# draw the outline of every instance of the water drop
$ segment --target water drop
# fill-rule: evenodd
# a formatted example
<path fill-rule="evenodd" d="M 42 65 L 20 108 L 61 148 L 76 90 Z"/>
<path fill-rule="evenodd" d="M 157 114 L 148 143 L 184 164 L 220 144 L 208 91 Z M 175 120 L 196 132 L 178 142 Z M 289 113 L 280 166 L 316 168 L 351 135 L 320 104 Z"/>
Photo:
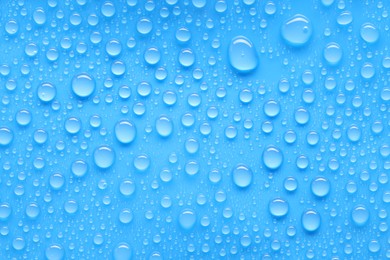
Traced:
<path fill-rule="evenodd" d="M 238 72 L 245 73 L 252 71 L 258 66 L 258 59 L 256 51 L 254 46 L 252 42 L 247 38 L 243 36 L 234 37 L 230 43 L 228 53 L 229 61 L 232 67 L 238 71 Z"/>
<path fill-rule="evenodd" d="M 184 49 L 180 51 L 179 56 L 179 63 L 184 67 L 189 67 L 193 65 L 195 61 L 195 55 L 191 49 Z"/>
<path fill-rule="evenodd" d="M 107 42 L 106 47 L 106 51 L 108 55 L 112 57 L 116 57 L 119 56 L 122 50 L 122 46 L 120 41 L 116 39 L 111 39 L 111 40 Z"/>
<path fill-rule="evenodd" d="M 342 55 L 342 50 L 341 46 L 337 43 L 332 42 L 327 45 L 324 50 L 324 54 L 323 54 L 326 61 L 331 65 L 336 65 L 341 61 Z"/>
<path fill-rule="evenodd" d="M 196 215 L 194 211 L 190 209 L 186 209 L 181 212 L 179 216 L 179 223 L 182 228 L 186 230 L 190 230 L 191 229 L 195 226 L 196 220 Z"/>
<path fill-rule="evenodd" d="M 60 260 L 64 259 L 65 254 L 64 250 L 62 246 L 58 244 L 53 244 L 48 247 L 47 247 L 45 251 L 45 255 L 48 260 Z"/>
<path fill-rule="evenodd" d="M 369 216 L 369 212 L 364 206 L 360 205 L 358 206 L 357 206 L 352 210 L 352 214 L 351 214 L 353 222 L 358 226 L 363 226 L 368 222 Z"/>
<path fill-rule="evenodd" d="M 318 197 L 324 197 L 328 195 L 330 190 L 330 183 L 328 179 L 324 177 L 318 177 L 314 179 L 311 184 L 311 190 L 314 195 Z"/>
<path fill-rule="evenodd" d="M 0 146 L 5 146 L 9 145 L 12 141 L 13 139 L 13 131 L 6 127 L 0 127 Z"/>
<path fill-rule="evenodd" d="M 120 243 L 115 246 L 115 248 L 113 254 L 114 260 L 130 260 L 132 257 L 132 250 L 128 244 L 123 242 Z"/>
<path fill-rule="evenodd" d="M 306 210 L 302 215 L 302 220 L 301 218 L 302 225 L 305 230 L 309 232 L 314 232 L 319 228 L 321 223 L 321 219 L 319 214 L 317 211 L 313 210 Z"/>
<path fill-rule="evenodd" d="M 378 29 L 372 24 L 370 23 L 366 23 L 362 25 L 360 31 L 360 35 L 364 41 L 365 41 L 368 43 L 375 43 L 379 38 L 379 33 Z"/>
<path fill-rule="evenodd" d="M 99 168 L 105 169 L 110 167 L 113 165 L 115 158 L 115 154 L 113 149 L 107 146 L 101 146 L 97 148 L 96 148 L 93 154 L 94 162 Z"/>
<path fill-rule="evenodd" d="M 312 33 L 312 27 L 311 23 L 308 18 L 300 14 L 297 14 L 283 23 L 281 31 L 281 34 L 283 38 L 287 43 L 288 44 L 292 46 L 299 47 L 304 45 L 308 42 L 311 37 Z"/>
<path fill-rule="evenodd" d="M 59 173 L 55 173 L 51 175 L 50 178 L 49 182 L 51 187 L 55 190 L 58 190 L 62 188 L 65 182 L 65 179 L 63 175 Z"/>
<path fill-rule="evenodd" d="M 120 120 L 115 126 L 115 136 L 118 141 L 123 144 L 128 144 L 133 142 L 136 136 L 136 132 L 137 133 L 135 125 L 131 122 L 127 120 Z"/>
<path fill-rule="evenodd" d="M 12 213 L 12 209 L 10 205 L 7 203 L 1 203 L 0 206 L 0 220 L 4 221 L 8 219 L 8 218 L 11 214 Z"/>
<path fill-rule="evenodd" d="M 239 164 L 234 168 L 232 173 L 233 179 L 234 184 L 241 188 L 245 188 L 249 186 L 252 182 L 252 177 L 253 175 L 251 169 L 245 165 L 241 164 Z"/>
<path fill-rule="evenodd" d="M 23 110 L 19 110 L 16 115 L 16 122 L 21 126 L 25 126 L 29 125 L 32 119 L 31 112 L 25 109 L 21 109 Z"/>
<path fill-rule="evenodd" d="M 171 135 L 173 131 L 173 124 L 169 118 L 165 116 L 160 116 L 156 121 L 156 129 L 158 134 L 162 137 L 167 137 Z"/>
<path fill-rule="evenodd" d="M 37 91 L 38 97 L 42 102 L 49 102 L 53 100 L 56 96 L 56 89 L 54 85 L 50 83 L 43 83 L 38 87 Z"/>
<path fill-rule="evenodd" d="M 150 65 L 154 65 L 158 63 L 159 62 L 161 57 L 160 52 L 157 47 L 152 47 L 148 49 L 147 49 L 144 54 L 144 58 L 146 62 Z"/>
<path fill-rule="evenodd" d="M 288 212 L 289 211 L 289 207 L 288 203 L 284 200 L 280 198 L 277 198 L 269 202 L 269 212 L 275 217 L 281 217 L 285 216 Z"/>
<path fill-rule="evenodd" d="M 86 98 L 88 97 L 94 92 L 95 88 L 95 82 L 93 78 L 89 75 L 86 73 L 82 73 L 73 77 L 71 85 L 73 93 L 80 98 Z"/>
<path fill-rule="evenodd" d="M 280 149 L 276 147 L 272 146 L 270 146 L 264 150 L 262 158 L 263 160 L 264 165 L 268 168 L 272 170 L 274 170 L 278 169 L 281 165 L 283 161 L 283 155 Z"/>
<path fill-rule="evenodd" d="M 136 157 L 133 162 L 134 167 L 139 171 L 142 172 L 146 171 L 149 167 L 151 162 L 149 156 L 145 154 L 141 154 Z"/>

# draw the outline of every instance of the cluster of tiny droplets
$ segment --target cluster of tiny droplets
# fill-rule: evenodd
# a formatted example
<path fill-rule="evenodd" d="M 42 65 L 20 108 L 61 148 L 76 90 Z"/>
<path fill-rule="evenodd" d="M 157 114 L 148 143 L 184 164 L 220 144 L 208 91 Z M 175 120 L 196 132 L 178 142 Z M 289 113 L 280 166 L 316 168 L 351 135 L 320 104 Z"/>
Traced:
<path fill-rule="evenodd" d="M 0 259 L 211 259 L 360 259 L 361 254 L 373 259 L 390 258 L 390 241 L 388 232 L 390 149 L 389 139 L 390 65 L 388 4 L 384 1 L 321 0 L 303 1 L 215 0 L 131 0 L 123 1 L 59 0 L 35 1 L 1 1 L 0 30 L 0 167 Z"/>

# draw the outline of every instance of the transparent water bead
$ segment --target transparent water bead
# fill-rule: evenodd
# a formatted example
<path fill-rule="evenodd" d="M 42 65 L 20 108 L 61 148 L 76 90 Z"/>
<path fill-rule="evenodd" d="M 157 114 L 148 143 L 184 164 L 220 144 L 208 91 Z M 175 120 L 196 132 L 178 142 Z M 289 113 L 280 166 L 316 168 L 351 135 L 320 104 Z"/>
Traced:
<path fill-rule="evenodd" d="M 244 73 L 250 72 L 254 70 L 258 65 L 258 57 L 254 46 L 252 42 L 247 38 L 243 36 L 237 36 L 231 40 L 229 47 L 228 54 L 230 65 L 239 72 Z"/>

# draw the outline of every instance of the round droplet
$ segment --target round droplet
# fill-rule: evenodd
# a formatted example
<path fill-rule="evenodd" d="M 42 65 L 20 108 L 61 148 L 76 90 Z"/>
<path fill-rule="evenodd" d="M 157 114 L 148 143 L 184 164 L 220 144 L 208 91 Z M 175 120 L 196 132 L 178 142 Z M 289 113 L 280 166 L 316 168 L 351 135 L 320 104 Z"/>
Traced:
<path fill-rule="evenodd" d="M 280 198 L 276 198 L 269 203 L 269 212 L 275 217 L 281 217 L 285 216 L 288 212 L 289 211 L 289 207 L 288 203 L 284 200 Z"/>
<path fill-rule="evenodd" d="M 176 38 L 179 42 L 184 43 L 188 42 L 191 38 L 191 34 L 189 30 L 185 27 L 183 27 L 179 28 L 176 32 Z"/>
<path fill-rule="evenodd" d="M 95 164 L 100 168 L 104 169 L 108 168 L 113 165 L 115 158 L 115 154 L 113 149 L 107 146 L 101 146 L 97 148 L 96 148 L 93 155 Z"/>
<path fill-rule="evenodd" d="M 3 221 L 7 220 L 9 216 L 10 216 L 12 211 L 11 206 L 7 203 L 1 203 L 0 206 L 0 220 L 4 220 Z"/>
<path fill-rule="evenodd" d="M 111 66 L 111 72 L 116 76 L 122 76 L 126 71 L 126 66 L 124 62 L 119 60 L 115 61 L 114 61 Z"/>
<path fill-rule="evenodd" d="M 121 54 L 122 46 L 120 41 L 116 39 L 111 39 L 113 40 L 108 41 L 106 45 L 106 50 L 107 54 L 111 56 L 112 57 L 116 57 Z"/>
<path fill-rule="evenodd" d="M 128 244 L 123 242 L 122 242 L 115 246 L 115 248 L 113 254 L 115 260 L 130 260 L 132 257 L 132 250 Z"/>
<path fill-rule="evenodd" d="M 361 136 L 361 132 L 358 126 L 357 125 L 353 125 L 348 128 L 347 133 L 348 139 L 352 142 L 356 142 L 360 140 Z"/>
<path fill-rule="evenodd" d="M 352 219 L 354 223 L 358 226 L 363 226 L 368 222 L 369 216 L 369 211 L 362 205 L 358 205 L 360 206 L 356 206 L 352 211 Z"/>
<path fill-rule="evenodd" d="M 328 64 L 332 65 L 336 65 L 341 61 L 342 55 L 342 50 L 340 45 L 336 43 L 332 42 L 327 45 L 324 50 L 324 57 Z"/>
<path fill-rule="evenodd" d="M 0 146 L 6 146 L 10 144 L 12 142 L 13 138 L 13 133 L 9 128 L 5 127 L 0 127 Z"/>
<path fill-rule="evenodd" d="M 119 219 L 121 223 L 126 224 L 130 223 L 131 222 L 133 218 L 133 214 L 130 209 L 124 209 L 120 212 L 119 217 Z"/>
<path fill-rule="evenodd" d="M 320 226 L 321 222 L 321 219 L 319 213 L 314 210 L 308 210 L 303 213 L 301 221 L 304 229 L 309 232 L 313 232 L 317 230 Z"/>
<path fill-rule="evenodd" d="M 276 117 L 280 112 L 280 106 L 278 102 L 274 100 L 268 100 L 264 105 L 263 109 L 265 114 L 269 117 Z"/>
<path fill-rule="evenodd" d="M 367 62 L 365 63 L 364 63 L 361 69 L 360 73 L 363 78 L 369 80 L 367 79 L 371 79 L 375 74 L 375 68 L 372 63 Z"/>
<path fill-rule="evenodd" d="M 140 82 L 137 86 L 137 92 L 140 96 L 145 97 L 149 96 L 152 91 L 152 87 L 151 84 L 145 81 Z"/>
<path fill-rule="evenodd" d="M 156 129 L 158 134 L 162 137 L 167 137 L 171 135 L 173 131 L 173 124 L 169 118 L 165 116 L 160 116 L 156 121 Z"/>
<path fill-rule="evenodd" d="M 38 98 L 43 102 L 49 102 L 53 100 L 55 98 L 56 94 L 56 89 L 54 85 L 50 83 L 42 83 L 38 88 Z"/>
<path fill-rule="evenodd" d="M 251 90 L 249 89 L 244 89 L 240 92 L 239 97 L 240 101 L 245 104 L 247 104 L 251 102 L 253 98 L 253 94 Z"/>
<path fill-rule="evenodd" d="M 66 213 L 70 214 L 74 214 L 76 213 L 78 209 L 78 205 L 76 201 L 74 200 L 69 200 L 64 203 L 64 209 Z"/>
<path fill-rule="evenodd" d="M 284 181 L 284 187 L 287 191 L 292 192 L 296 190 L 298 186 L 298 184 L 297 180 L 293 177 L 287 177 Z"/>
<path fill-rule="evenodd" d="M 349 24 L 353 21 L 353 17 L 351 12 L 349 11 L 343 11 L 337 18 L 337 23 L 340 25 L 344 26 Z"/>
<path fill-rule="evenodd" d="M 47 247 L 45 251 L 45 255 L 48 260 L 60 260 L 64 259 L 65 254 L 64 250 L 61 245 L 55 244 L 53 244 L 48 247 Z"/>
<path fill-rule="evenodd" d="M 160 60 L 161 56 L 159 51 L 158 48 L 153 47 L 146 50 L 144 56 L 145 61 L 150 65 L 154 65 L 158 63 Z"/>
<path fill-rule="evenodd" d="M 145 35 L 149 34 L 152 30 L 153 26 L 152 22 L 148 19 L 146 18 L 142 18 L 144 19 L 139 20 L 137 24 L 137 30 L 140 34 Z"/>
<path fill-rule="evenodd" d="M 26 126 L 30 124 L 32 117 L 30 111 L 25 109 L 21 109 L 23 110 L 19 110 L 16 115 L 16 122 L 21 126 Z"/>
<path fill-rule="evenodd" d="M 239 187 L 241 188 L 245 188 L 249 186 L 252 182 L 252 174 L 253 176 L 251 169 L 245 165 L 241 164 L 239 165 L 237 165 L 233 170 L 232 174 L 233 178 L 233 182 Z"/>
<path fill-rule="evenodd" d="M 295 115 L 295 120 L 298 124 L 303 125 L 307 124 L 309 122 L 310 116 L 309 112 L 304 108 L 298 108 L 295 112 L 294 117 Z"/>
<path fill-rule="evenodd" d="M 330 190 L 330 183 L 328 179 L 324 177 L 318 177 L 314 179 L 311 184 L 311 190 L 314 195 L 318 197 L 324 197 L 328 195 Z"/>
<path fill-rule="evenodd" d="M 119 189 L 121 194 L 124 196 L 128 197 L 132 195 L 135 191 L 135 183 L 131 180 L 123 180 L 120 184 Z"/>
<path fill-rule="evenodd" d="M 233 38 L 229 46 L 228 55 L 229 61 L 232 67 L 238 71 L 238 72 L 245 73 L 252 71 L 257 67 L 258 63 L 258 59 L 256 51 L 254 46 L 251 41 L 247 38 L 243 36 L 238 36 Z"/>
<path fill-rule="evenodd" d="M 38 204 L 33 202 L 28 205 L 27 204 L 26 211 L 26 215 L 31 219 L 36 219 L 40 213 L 40 209 L 38 205 Z"/>
<path fill-rule="evenodd" d="M 70 134 L 76 134 L 80 131 L 81 127 L 81 122 L 78 118 L 72 117 L 70 118 L 68 118 L 65 123 L 65 130 Z"/>
<path fill-rule="evenodd" d="M 62 188 L 65 182 L 65 179 L 63 175 L 59 173 L 55 173 L 51 175 L 50 178 L 49 182 L 51 187 L 55 190 L 58 190 Z"/>
<path fill-rule="evenodd" d="M 283 161 L 283 155 L 279 148 L 273 147 L 275 146 L 270 146 L 264 150 L 262 158 L 263 160 L 264 165 L 268 168 L 272 170 L 274 170 L 278 169 L 281 165 Z"/>
<path fill-rule="evenodd" d="M 115 136 L 118 141 L 123 144 L 128 144 L 134 141 L 134 140 L 136 136 L 136 129 L 135 125 L 131 122 L 127 120 L 121 120 L 123 121 L 119 121 L 115 126 Z"/>
<path fill-rule="evenodd" d="M 12 244 L 14 249 L 19 251 L 23 249 L 24 249 L 24 248 L 26 244 L 24 239 L 20 237 L 18 237 L 14 239 Z"/>
<path fill-rule="evenodd" d="M 150 164 L 150 157 L 145 154 L 141 154 L 136 157 L 133 162 L 134 167 L 139 171 L 143 172 L 147 170 L 149 168 Z"/>
<path fill-rule="evenodd" d="M 17 33 L 19 28 L 18 23 L 14 20 L 12 19 L 10 20 L 6 23 L 5 28 L 6 32 L 10 35 L 13 35 Z"/>
<path fill-rule="evenodd" d="M 185 143 L 185 147 L 186 151 L 190 154 L 194 154 L 197 153 L 197 152 L 199 148 L 199 144 L 197 140 L 193 138 L 188 138 L 190 139 L 187 139 Z"/>
<path fill-rule="evenodd" d="M 194 211 L 189 209 L 182 211 L 179 217 L 179 223 L 182 228 L 186 230 L 190 230 L 191 229 L 195 226 L 196 220 L 196 215 Z"/>
<path fill-rule="evenodd" d="M 372 24 L 370 23 L 366 23 L 362 25 L 360 31 L 360 35 L 364 41 L 365 41 L 368 43 L 375 43 L 379 38 L 379 33 L 378 29 Z"/>
<path fill-rule="evenodd" d="M 71 86 L 72 88 L 73 93 L 79 97 L 80 98 L 86 98 L 88 97 L 94 92 L 95 88 L 95 82 L 93 78 L 89 75 L 85 73 L 80 74 L 73 77 Z"/>
<path fill-rule="evenodd" d="M 189 67 L 193 65 L 195 61 L 195 55 L 191 49 L 184 49 L 180 51 L 179 58 L 179 62 L 182 66 L 187 67 Z"/>
<path fill-rule="evenodd" d="M 104 16 L 108 18 L 109 18 L 115 15 L 115 7 L 113 3 L 109 1 L 107 1 L 102 5 L 101 10 L 101 11 L 103 15 Z"/>
<path fill-rule="evenodd" d="M 292 46 L 299 47 L 304 45 L 308 42 L 311 37 L 312 33 L 312 27 L 311 23 L 308 18 L 300 14 L 297 14 L 283 23 L 281 31 L 281 34 L 283 38 L 287 43 L 288 44 Z"/>

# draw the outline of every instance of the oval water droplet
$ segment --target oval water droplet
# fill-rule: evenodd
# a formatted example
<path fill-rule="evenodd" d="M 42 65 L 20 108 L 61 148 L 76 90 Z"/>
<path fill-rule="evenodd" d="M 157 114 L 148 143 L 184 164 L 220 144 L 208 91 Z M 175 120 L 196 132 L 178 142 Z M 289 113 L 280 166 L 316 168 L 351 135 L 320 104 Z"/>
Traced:
<path fill-rule="evenodd" d="M 190 209 L 188 209 L 182 211 L 179 216 L 179 223 L 182 228 L 186 230 L 190 230 L 191 229 L 195 226 L 196 220 L 196 215 L 194 211 Z"/>
<path fill-rule="evenodd" d="M 300 14 L 297 14 L 283 23 L 281 31 L 281 34 L 284 40 L 291 46 L 299 47 L 304 45 L 308 42 L 311 37 L 312 33 L 312 26 L 310 20 L 306 17 Z"/>
<path fill-rule="evenodd" d="M 363 226 L 368 222 L 369 216 L 369 211 L 362 205 L 358 205 L 360 206 L 356 206 L 352 211 L 352 219 L 354 223 L 358 226 Z"/>
<path fill-rule="evenodd" d="M 314 210 L 308 210 L 304 212 L 302 216 L 301 222 L 304 229 L 309 232 L 314 232 L 319 228 L 321 223 L 321 219 L 319 213 Z"/>
<path fill-rule="evenodd" d="M 231 66 L 239 72 L 244 73 L 250 72 L 254 70 L 258 65 L 258 59 L 256 51 L 254 46 L 252 42 L 247 38 L 243 36 L 238 36 L 233 38 L 229 46 L 228 55 Z"/>

